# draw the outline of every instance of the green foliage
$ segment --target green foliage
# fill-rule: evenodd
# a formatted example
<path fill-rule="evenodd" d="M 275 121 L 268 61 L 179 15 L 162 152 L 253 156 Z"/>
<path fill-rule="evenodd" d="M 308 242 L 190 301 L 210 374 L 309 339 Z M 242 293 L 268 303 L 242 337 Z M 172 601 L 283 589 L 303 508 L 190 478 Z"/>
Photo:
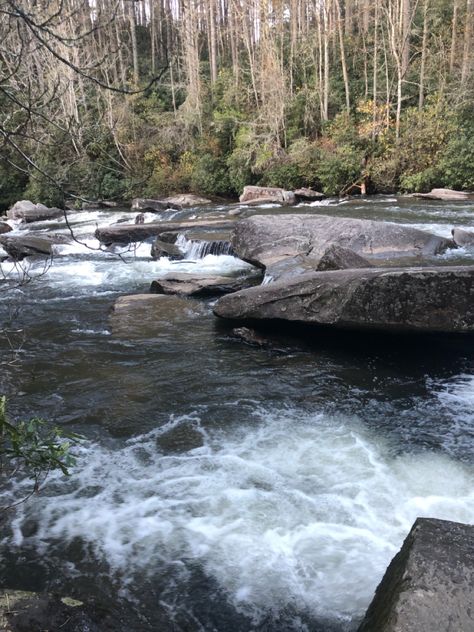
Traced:
<path fill-rule="evenodd" d="M 69 475 L 71 467 L 75 464 L 75 460 L 70 451 L 72 445 L 79 442 L 82 437 L 74 433 L 66 433 L 60 428 L 51 426 L 39 418 L 33 418 L 27 421 L 12 423 L 7 420 L 6 409 L 6 396 L 1 396 L 0 401 L 0 483 L 4 485 L 15 473 L 20 473 L 33 480 L 32 493 L 38 491 L 40 483 L 44 481 L 50 471 L 59 469 L 65 476 Z"/>
<path fill-rule="evenodd" d="M 193 191 L 214 195 L 228 196 L 234 193 L 227 170 L 225 161 L 221 157 L 217 157 L 207 153 L 203 153 L 197 157 L 192 170 L 191 183 Z"/>
<path fill-rule="evenodd" d="M 362 172 L 363 152 L 349 145 L 339 145 L 341 146 L 328 145 L 321 150 L 321 159 L 318 168 L 317 176 L 321 183 L 323 192 L 327 195 L 337 195 L 351 185 L 356 183 L 360 180 Z"/>

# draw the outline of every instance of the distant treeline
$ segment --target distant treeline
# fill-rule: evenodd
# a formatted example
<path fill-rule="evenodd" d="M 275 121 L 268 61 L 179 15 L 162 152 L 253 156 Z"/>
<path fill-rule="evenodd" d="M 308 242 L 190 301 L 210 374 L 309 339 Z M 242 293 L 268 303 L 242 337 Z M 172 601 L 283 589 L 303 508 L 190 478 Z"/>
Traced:
<path fill-rule="evenodd" d="M 57 205 L 69 194 L 89 199 L 155 196 L 180 190 L 234 197 L 247 183 L 289 187 L 310 186 L 330 195 L 356 191 L 363 181 L 371 192 L 427 190 L 435 185 L 474 190 L 474 0 L 89 0 L 0 0 L 0 205 L 4 207 L 20 197 Z"/>

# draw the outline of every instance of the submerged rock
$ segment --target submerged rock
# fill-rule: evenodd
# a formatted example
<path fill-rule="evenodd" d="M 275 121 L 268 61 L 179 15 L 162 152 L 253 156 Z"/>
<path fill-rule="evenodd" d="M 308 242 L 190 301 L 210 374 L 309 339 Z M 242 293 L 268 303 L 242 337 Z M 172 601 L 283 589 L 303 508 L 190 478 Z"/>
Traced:
<path fill-rule="evenodd" d="M 417 518 L 399 553 L 394 557 L 377 589 L 358 632 L 473 632 L 474 625 L 474 526 L 436 519 Z"/>
<path fill-rule="evenodd" d="M 156 439 L 157 447 L 166 454 L 178 454 L 186 452 L 204 445 L 204 436 L 195 422 L 191 420 L 184 420 L 164 430 Z"/>
<path fill-rule="evenodd" d="M 1 590 L 0 595 L 0 629 L 9 632 L 38 632 L 42 631 L 89 632 L 111 632 L 117 629 L 118 623 L 102 606 L 98 607 L 91 603 L 87 604 L 69 597 L 63 597 L 51 594 L 12 590 Z"/>
<path fill-rule="evenodd" d="M 474 193 L 472 193 L 443 188 L 432 189 L 429 193 L 417 193 L 413 194 L 413 197 L 422 198 L 433 200 L 450 201 L 461 201 L 465 200 L 474 199 Z"/>
<path fill-rule="evenodd" d="M 183 326 L 197 316 L 205 313 L 204 307 L 197 301 L 191 301 L 175 296 L 169 296 L 162 294 L 137 294 L 119 297 L 114 304 L 109 320 L 109 324 L 112 335 L 123 338 L 132 339 L 140 339 L 165 335 L 172 335 L 175 330 L 176 324 Z"/>
<path fill-rule="evenodd" d="M 234 292 L 255 285 L 256 280 L 247 278 L 238 278 L 219 276 L 202 276 L 193 274 L 181 273 L 170 273 L 164 277 L 152 282 L 150 290 L 152 293 L 165 294 L 172 294 L 188 296 L 214 296 Z"/>
<path fill-rule="evenodd" d="M 63 217 L 64 213 L 61 209 L 55 208 L 49 208 L 42 204 L 35 204 L 28 200 L 24 200 L 15 203 L 7 212 L 7 218 L 15 220 L 20 220 L 26 223 L 56 219 Z"/>
<path fill-rule="evenodd" d="M 70 243 L 70 238 L 64 235 L 49 233 L 31 233 L 27 232 L 26 234 L 11 234 L 0 235 L 0 244 L 12 259 L 19 261 L 29 256 L 52 256 L 54 245 L 61 244 Z"/>
<path fill-rule="evenodd" d="M 453 238 L 456 245 L 461 247 L 474 245 L 474 232 L 464 230 L 456 228 L 451 230 Z"/>
<path fill-rule="evenodd" d="M 235 226 L 232 242 L 234 249 L 239 257 L 262 268 L 283 259 L 300 255 L 308 255 L 314 258 L 321 258 L 330 246 L 337 245 L 350 250 L 361 256 L 371 259 L 381 259 L 401 257 L 420 257 L 442 253 L 448 248 L 454 246 L 454 242 L 420 230 L 386 222 L 319 215 L 295 214 L 285 215 L 256 215 L 240 220 Z"/>
<path fill-rule="evenodd" d="M 296 200 L 295 195 L 292 191 L 288 191 L 278 187 L 245 186 L 242 194 L 239 199 L 241 203 L 270 203 L 274 202 L 286 205 L 293 205 Z"/>
<path fill-rule="evenodd" d="M 308 273 L 286 280 L 241 291 L 221 298 L 214 307 L 215 316 L 230 319 L 279 320 L 349 329 L 370 329 L 394 331 L 443 332 L 474 332 L 474 267 L 452 266 L 454 267 L 356 269 Z"/>

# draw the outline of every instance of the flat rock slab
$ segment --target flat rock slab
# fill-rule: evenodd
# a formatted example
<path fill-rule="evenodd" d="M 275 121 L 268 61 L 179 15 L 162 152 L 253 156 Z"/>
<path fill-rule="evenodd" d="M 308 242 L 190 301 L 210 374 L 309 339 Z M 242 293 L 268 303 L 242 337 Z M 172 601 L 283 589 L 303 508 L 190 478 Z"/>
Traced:
<path fill-rule="evenodd" d="M 185 222 L 153 222 L 142 224 L 117 224 L 102 228 L 98 228 L 95 233 L 96 238 L 103 243 L 107 244 L 118 243 L 128 243 L 145 241 L 151 237 L 157 237 L 165 232 L 184 232 L 189 229 L 230 229 L 235 225 L 235 220 L 204 219 Z"/>
<path fill-rule="evenodd" d="M 152 282 L 150 292 L 161 294 L 170 294 L 199 297 L 220 295 L 238 291 L 255 284 L 255 280 L 220 276 L 197 276 L 192 274 L 178 273 L 173 274 L 169 274 L 162 278 Z"/>
<path fill-rule="evenodd" d="M 474 628 L 474 526 L 436 519 L 417 518 L 400 551 L 392 560 L 376 592 L 358 632 L 472 632 Z"/>
<path fill-rule="evenodd" d="M 303 274 L 295 278 L 248 289 L 222 297 L 214 307 L 214 313 L 219 317 L 236 320 L 279 320 L 349 329 L 431 332 L 474 332 L 474 267 L 454 266 L 448 267 L 414 268 L 377 268 L 341 270 Z"/>
<path fill-rule="evenodd" d="M 161 199 L 137 198 L 132 200 L 131 207 L 132 210 L 136 210 L 152 212 L 160 212 L 168 210 L 181 210 L 182 207 L 179 205 L 173 205 Z"/>
<path fill-rule="evenodd" d="M 433 255 L 444 252 L 448 247 L 454 247 L 454 242 L 420 230 L 386 222 L 319 215 L 297 214 L 285 215 L 256 215 L 240 220 L 235 227 L 232 240 L 232 244 L 237 256 L 260 267 L 265 267 L 285 258 L 300 255 L 310 256 L 314 259 L 322 257 L 330 246 L 335 245 L 348 249 L 363 257 L 371 259 L 382 259 L 400 257 L 420 257 Z"/>
<path fill-rule="evenodd" d="M 163 336 L 175 335 L 177 323 L 183 324 L 205 313 L 204 307 L 196 301 L 191 301 L 175 296 L 168 296 L 161 294 L 137 294 L 119 297 L 114 304 L 109 320 L 109 324 L 112 335 L 122 338 L 133 339 L 140 339 Z"/>
<path fill-rule="evenodd" d="M 413 194 L 413 197 L 428 199 L 432 200 L 451 201 L 458 201 L 469 200 L 474 199 L 474 193 L 467 192 L 448 189 L 442 188 L 433 189 L 428 193 L 417 193 Z"/>

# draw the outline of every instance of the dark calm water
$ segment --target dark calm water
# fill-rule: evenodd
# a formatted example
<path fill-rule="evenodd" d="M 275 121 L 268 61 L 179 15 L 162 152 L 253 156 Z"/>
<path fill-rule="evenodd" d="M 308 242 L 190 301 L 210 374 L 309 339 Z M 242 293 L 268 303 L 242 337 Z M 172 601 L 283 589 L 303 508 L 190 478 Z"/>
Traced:
<path fill-rule="evenodd" d="M 25 286 L 16 287 L 16 272 L 5 262 L 1 309 L 4 334 L 0 337 L 2 393 L 8 394 L 11 417 L 41 416 L 87 437 L 77 454 L 77 465 L 68 481 L 53 473 L 41 495 L 7 516 L 2 529 L 1 583 L 5 587 L 54 591 L 84 599 L 92 595 L 117 618 L 117 630 L 203 631 L 298 630 L 341 632 L 355 629 L 385 569 L 417 516 L 430 516 L 474 523 L 474 351 L 472 338 L 378 336 L 313 332 L 274 333 L 274 343 L 263 350 L 237 342 L 226 324 L 213 318 L 211 301 L 189 301 L 189 307 L 150 324 L 140 311 L 132 328 L 111 330 L 110 311 L 118 296 L 147 292 L 151 281 L 171 270 L 194 270 L 233 275 L 248 272 L 247 265 L 227 255 L 177 263 L 150 260 L 148 243 L 122 258 L 95 250 L 94 227 L 134 215 L 127 211 L 71 213 L 79 243 L 60 247 L 49 271 Z M 413 225 L 447 236 L 453 226 L 474 227 L 474 205 L 381 197 L 300 207 L 298 212 L 379 219 Z M 474 263 L 474 252 L 462 249 L 440 256 L 439 263 Z M 225 216 L 229 208 L 217 207 L 205 213 Z M 67 231 L 51 221 L 39 229 Z M 40 263 L 31 261 L 30 276 L 40 273 Z M 174 215 L 174 219 L 204 213 L 194 210 Z M 10 493 L 21 494 L 22 482 Z M 277 212 L 272 207 L 251 212 Z"/>

